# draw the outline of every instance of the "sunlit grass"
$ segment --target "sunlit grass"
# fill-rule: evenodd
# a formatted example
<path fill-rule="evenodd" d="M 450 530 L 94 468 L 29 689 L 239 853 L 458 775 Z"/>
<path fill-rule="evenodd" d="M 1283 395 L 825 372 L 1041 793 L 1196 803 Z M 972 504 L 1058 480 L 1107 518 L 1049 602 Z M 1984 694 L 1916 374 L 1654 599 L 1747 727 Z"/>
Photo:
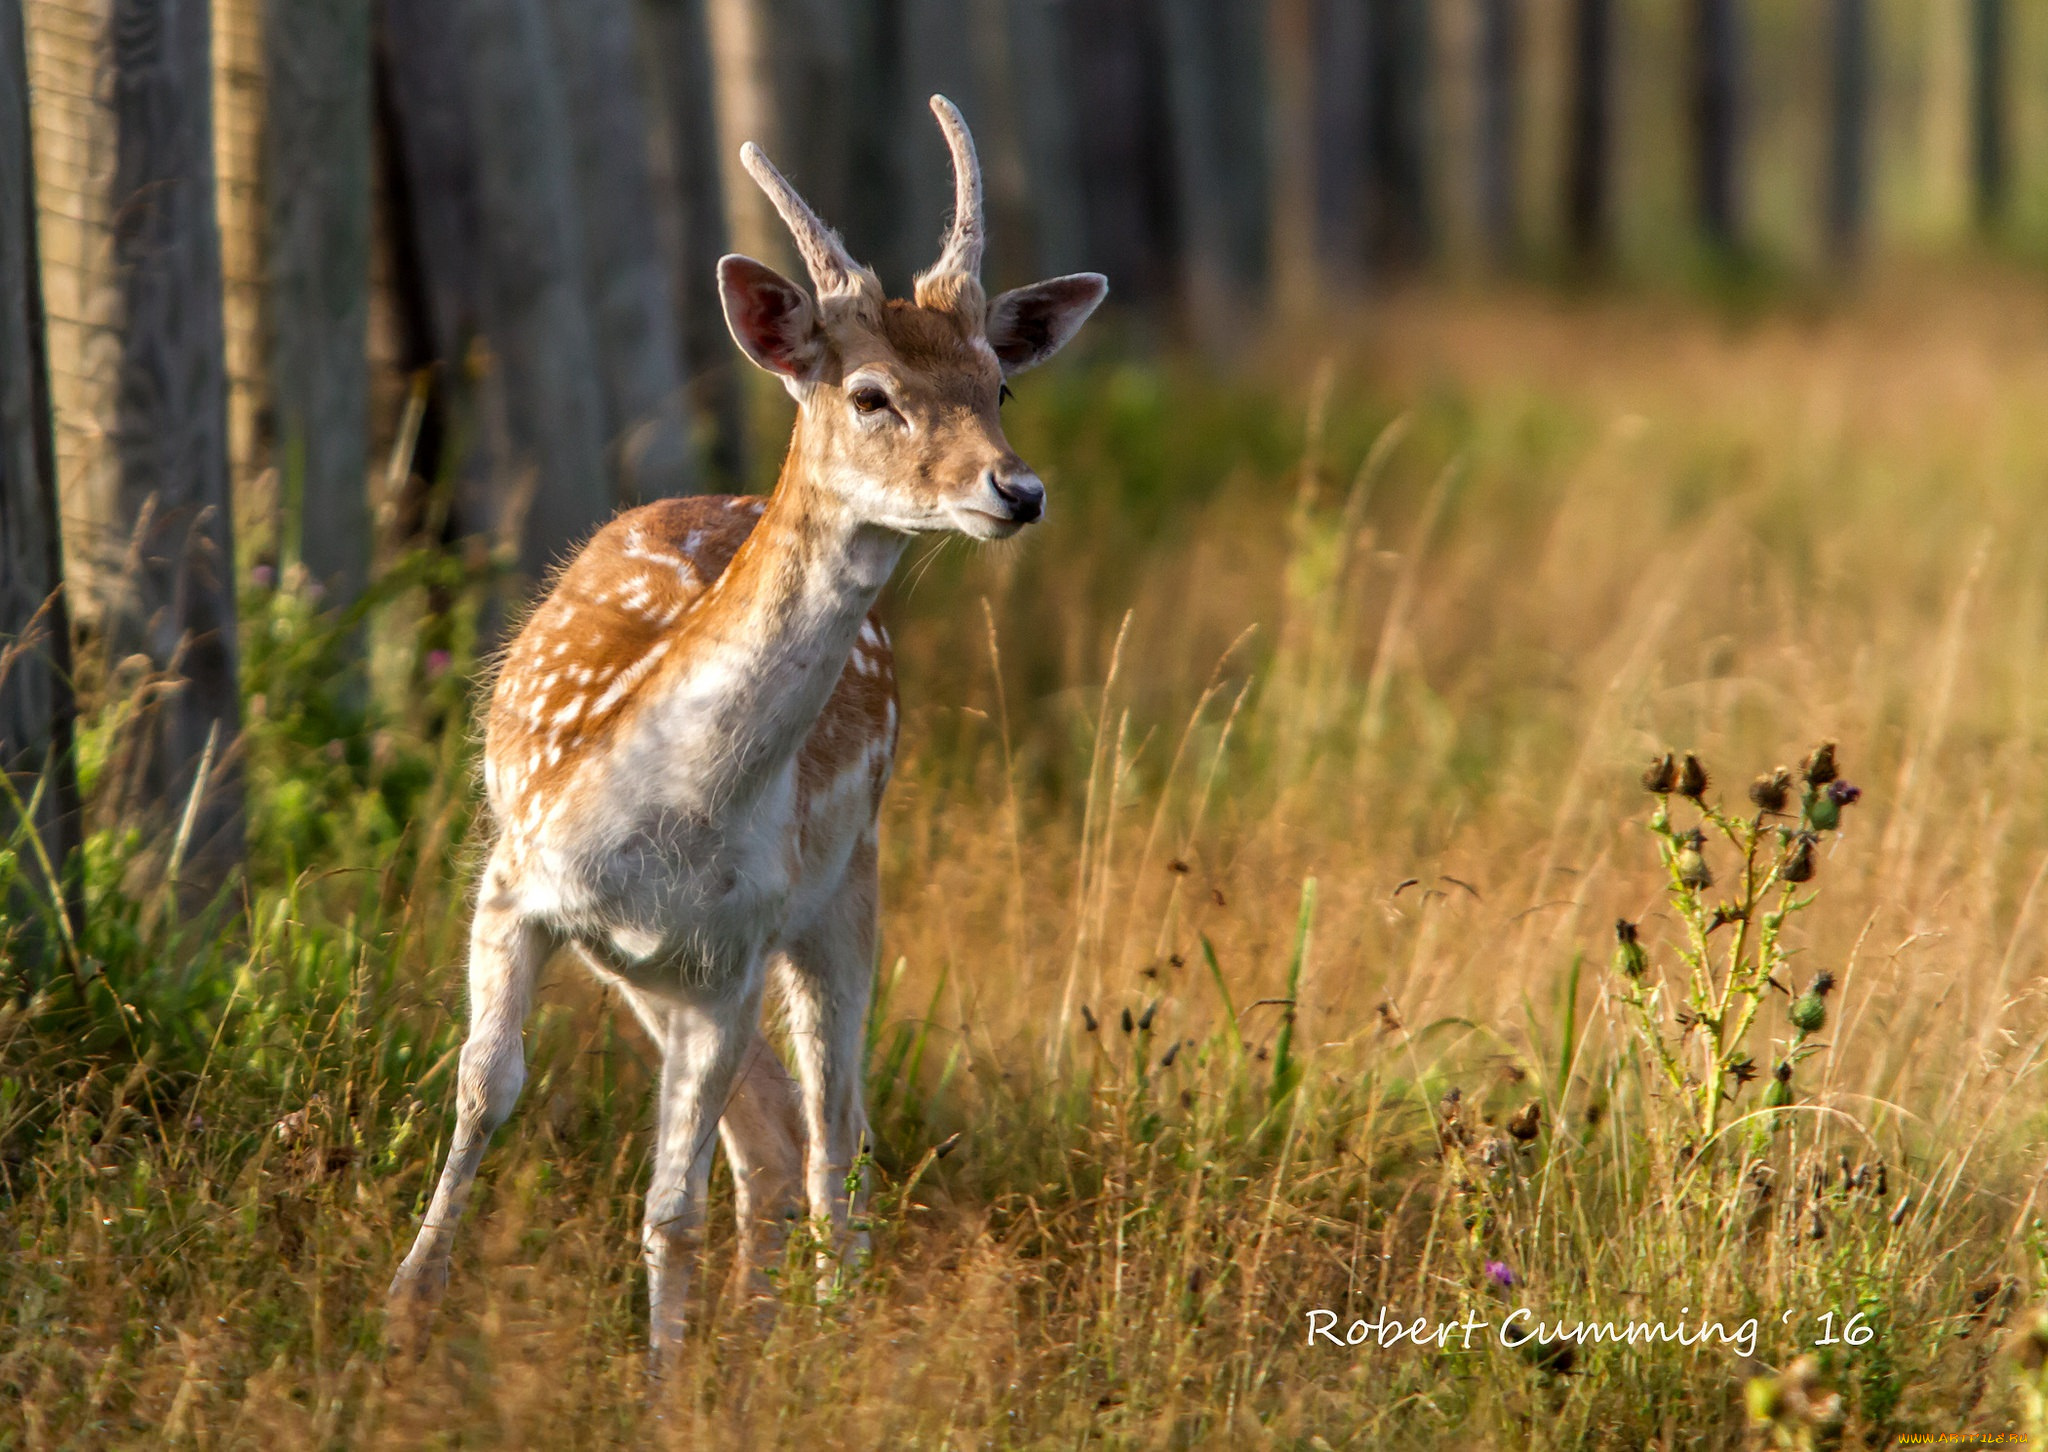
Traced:
<path fill-rule="evenodd" d="M 2048 361 L 2029 341 L 2048 294 L 1954 290 L 1832 317 L 1729 323 L 1655 303 L 1587 305 L 1435 295 L 1386 301 L 1326 343 L 1274 344 L 1237 379 L 1099 360 L 1026 378 L 1005 422 L 1053 491 L 1048 524 L 1014 545 L 913 559 L 889 600 L 905 682 L 905 756 L 885 814 L 885 921 L 870 1058 L 878 1185 L 873 1266 L 840 1296 L 789 1274 L 780 1318 L 757 1329 L 716 1296 L 731 1237 L 715 1238 L 698 1339 L 659 1397 L 644 1383 L 637 1233 L 650 1060 L 634 1026 L 560 961 L 529 1033 L 533 1079 L 486 1165 L 433 1349 L 418 1367 L 383 1358 L 378 1308 L 448 1129 L 474 801 L 461 626 L 422 628 L 428 599 L 472 600 L 488 580 L 428 559 L 393 575 L 369 615 L 379 686 L 353 691 L 332 667 L 332 641 L 288 587 L 249 598 L 251 883 L 197 924 L 159 910 L 115 835 L 96 843 L 82 987 L 19 922 L 0 1037 L 0 1190 L 13 1252 L 1 1282 L 0 1435 L 25 1445 L 356 1443 L 727 1446 L 1744 1445 L 1744 1382 L 1813 1349 L 1855 1436 L 2014 1427 L 2022 1405 L 1999 1339 L 2043 1289 L 2043 868 L 2048 859 L 2044 642 Z M 1620 1004 L 1612 922 L 1635 920 L 1659 972 L 1683 940 L 1637 775 L 1653 751 L 1695 749 L 1729 777 L 1720 794 L 1832 736 L 1866 795 L 1820 855 L 1817 901 L 1786 929 L 1794 989 L 1825 966 L 1839 981 L 1760 1181 L 1743 1135 L 1696 1159 Z M 1509 1350 L 1309 1346 L 1307 1312 L 1498 1321 L 1521 1304 L 1545 1319 L 1759 1321 L 1754 1363 L 1725 1346 L 1585 1346 L 1568 1365 Z M 1754 1032 L 1758 1064 L 1791 1041 L 1784 998 L 1765 992 Z M 1814 1348 L 1826 1314 L 1875 1326 L 1871 1342 Z M 95 760 L 118 750 L 115 704 L 100 702 Z M 1841 1186 L 1840 1156 L 1887 1177 Z"/>

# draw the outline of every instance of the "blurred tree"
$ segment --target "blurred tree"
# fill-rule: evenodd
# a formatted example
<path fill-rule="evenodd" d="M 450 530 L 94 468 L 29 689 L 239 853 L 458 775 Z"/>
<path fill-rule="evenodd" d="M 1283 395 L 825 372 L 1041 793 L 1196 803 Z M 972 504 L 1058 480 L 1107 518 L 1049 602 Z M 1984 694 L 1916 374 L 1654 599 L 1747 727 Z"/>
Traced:
<path fill-rule="evenodd" d="M 1185 303 L 1198 331 L 1215 330 L 1233 340 L 1248 309 L 1261 302 L 1267 277 L 1269 164 L 1266 153 L 1265 6 L 1261 0 L 1178 0 L 1163 9 L 1177 189 L 1180 200 Z"/>
<path fill-rule="evenodd" d="M 168 863 L 173 873 L 203 895 L 241 858 L 242 838 L 234 557 L 226 448 L 221 273 L 215 201 L 209 11 L 205 0 L 114 0 L 107 23 L 117 155 L 112 178 L 113 258 L 119 317 L 112 487 L 81 489 L 71 506 L 95 546 L 127 549 L 125 567 L 108 581 L 101 617 L 110 661 L 145 663 L 160 685 L 124 678 L 142 705 L 123 795 L 127 803 L 177 829 Z"/>
<path fill-rule="evenodd" d="M 1073 71 L 1065 47 L 1058 0 L 1006 0 L 1008 76 L 1014 99 L 1019 144 L 1028 178 L 1030 257 L 1026 270 L 1034 277 L 1056 276 L 1090 268 L 1084 202 L 1078 182 L 1076 157 L 1080 134 L 1073 92 Z M 1112 277 L 1112 289 L 1120 288 L 1123 280 Z"/>
<path fill-rule="evenodd" d="M 650 131 L 639 90 L 633 0 L 549 0 L 554 48 L 572 140 L 585 285 L 605 403 L 604 437 L 620 502 L 693 492 L 698 483 L 684 404 L 683 367 L 667 264 L 660 247 L 649 153 Z"/>
<path fill-rule="evenodd" d="M 1157 11 L 1147 0 L 1069 0 L 1063 11 L 1066 55 L 1070 63 L 1075 135 L 1082 140 L 1074 153 L 1090 267 L 1114 279 L 1121 300 L 1135 304 L 1157 303 L 1172 296 L 1179 269 L 1178 222 L 1181 210 L 1164 78 L 1165 48 Z"/>
<path fill-rule="evenodd" d="M 0 372 L 0 775 L 9 790 L 0 794 L 0 843 L 13 841 L 22 825 L 14 802 L 35 803 L 32 830 L 60 877 L 79 839 L 78 790 L 72 751 L 75 705 L 72 688 L 69 623 L 62 585 L 58 503 L 38 247 L 23 16 L 18 0 L 0 0 L 0 359 L 10 360 Z M 52 901 L 64 901 L 75 934 L 83 925 L 78 891 L 41 879 L 38 862 L 28 861 L 25 875 Z"/>
<path fill-rule="evenodd" d="M 719 134 L 704 0 L 644 0 L 643 17 L 657 114 L 659 177 L 655 195 L 667 226 L 675 320 L 699 457 L 712 487 L 731 492 L 745 487 L 745 400 L 737 354 L 726 330 L 716 288 L 716 263 L 729 249 L 720 157 L 724 144 Z"/>
<path fill-rule="evenodd" d="M 1979 226 L 1990 230 L 2003 220 L 2007 207 L 2009 188 L 2009 107 L 2006 75 L 2008 42 L 2007 11 L 2003 0 L 1971 0 L 1971 173 L 1975 214 Z"/>
<path fill-rule="evenodd" d="M 1574 263 L 1584 269 L 1601 263 L 1608 248 L 1612 135 L 1614 20 L 1610 0 L 1576 0 L 1571 16 L 1570 49 L 1571 57 L 1566 138 L 1564 218 L 1567 250 Z"/>
<path fill-rule="evenodd" d="M 571 128 L 541 0 L 458 0 L 468 106 L 477 163 L 477 215 L 484 280 L 483 317 L 503 415 L 483 421 L 504 439 L 495 534 L 515 546 L 523 572 L 531 582 L 612 513 L 618 499 L 606 473 L 604 376 L 589 308 Z"/>
<path fill-rule="evenodd" d="M 1831 60 L 1830 115 L 1825 224 L 1829 253 L 1840 264 L 1852 263 L 1861 252 L 1867 209 L 1870 70 L 1870 21 L 1868 0 L 1832 0 L 1829 27 Z"/>
<path fill-rule="evenodd" d="M 1496 265 L 1512 260 L 1519 247 L 1519 167 L 1523 0 L 1479 0 L 1477 52 L 1477 141 L 1478 219 L 1484 245 Z"/>
<path fill-rule="evenodd" d="M 266 95 L 264 187 L 271 393 L 278 464 L 288 503 L 289 544 L 334 606 L 350 603 L 366 585 L 372 548 L 367 476 L 368 371 L 366 351 L 370 279 L 371 193 L 371 80 L 369 7 L 360 0 L 268 0 L 264 22 Z"/>
<path fill-rule="evenodd" d="M 1722 250 L 1739 246 L 1742 227 L 1740 181 L 1742 138 L 1743 30 L 1740 0 L 1693 0 L 1693 18 L 1691 94 L 1698 221 L 1709 242 Z"/>
<path fill-rule="evenodd" d="M 1315 99 L 1319 235 L 1326 268 L 1339 277 L 1397 271 L 1422 261 L 1430 239 L 1426 169 L 1428 165 L 1428 76 L 1432 48 L 1428 0 L 1320 0 L 1310 21 L 1316 54 Z"/>

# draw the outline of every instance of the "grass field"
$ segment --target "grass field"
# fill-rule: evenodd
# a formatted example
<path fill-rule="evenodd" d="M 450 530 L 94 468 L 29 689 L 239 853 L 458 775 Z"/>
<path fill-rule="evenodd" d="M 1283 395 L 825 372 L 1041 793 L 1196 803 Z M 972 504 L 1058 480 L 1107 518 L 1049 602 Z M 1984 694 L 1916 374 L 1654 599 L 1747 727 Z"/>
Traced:
<path fill-rule="evenodd" d="M 2048 291 L 2032 281 L 1881 281 L 1860 301 L 1736 319 L 1682 301 L 1414 294 L 1217 374 L 1095 356 L 1024 379 L 1009 424 L 1052 490 L 1049 523 L 1005 548 L 914 550 L 889 600 L 906 695 L 904 753 L 885 816 L 885 924 L 871 1041 L 875 1259 L 827 1288 L 793 1273 L 765 1326 L 717 1296 L 731 1226 L 719 1218 L 697 1340 L 670 1385 L 647 1385 L 638 1238 L 650 1058 L 632 1022 L 558 961 L 530 1032 L 530 1088 L 487 1160 L 434 1346 L 417 1366 L 381 1353 L 381 1292 L 412 1231 L 449 1125 L 467 875 L 477 857 L 467 645 L 477 583 L 456 560 L 399 561 L 369 610 L 370 689 L 341 667 L 355 644 L 284 584 L 247 593 L 252 873 L 212 916 L 180 925 L 117 820 L 98 823 L 78 977 L 49 950 L 51 919 L 17 914 L 0 1039 L 0 1446 L 1467 1447 L 1728 1447 L 1829 1437 L 1802 1409 L 1838 1392 L 1845 1445 L 2027 1425 L 2026 1362 L 2011 1349 L 2048 1279 L 2048 977 Z M 1667 879 L 1639 773 L 1656 752 L 1698 750 L 1732 814 L 1752 778 L 1827 738 L 1864 796 L 1813 844 L 1812 904 L 1788 919 L 1741 1050 L 1755 1083 L 1704 1068 L 1709 1027 L 1680 1028 L 1691 951 L 1724 956 L 1749 923 L 1691 937 L 1742 876 L 1725 841 L 1706 845 L 1716 889 Z M 1526 1348 L 1309 1343 L 1310 1310 L 1377 1320 L 1416 1320 L 1755 1324 L 1753 1340 Z M 102 684 L 85 745 L 88 784 L 114 794 L 123 711 Z M 1610 967 L 1616 918 L 1638 921 L 1650 968 L 1640 985 Z M 1826 1025 L 1801 1037 L 1789 1007 L 1825 968 Z M 1763 1113 L 1774 1067 L 1791 1056 L 1790 1107 Z M 1708 1079 L 1733 1098 L 1700 1123 Z"/>

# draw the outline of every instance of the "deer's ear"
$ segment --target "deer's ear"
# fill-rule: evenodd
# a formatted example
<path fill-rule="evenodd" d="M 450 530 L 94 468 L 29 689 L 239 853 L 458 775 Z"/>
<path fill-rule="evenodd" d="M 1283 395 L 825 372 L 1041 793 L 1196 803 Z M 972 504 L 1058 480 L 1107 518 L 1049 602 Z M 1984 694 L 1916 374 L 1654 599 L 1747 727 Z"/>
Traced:
<path fill-rule="evenodd" d="M 807 292 L 762 263 L 736 254 L 723 257 L 717 266 L 721 302 L 729 330 L 741 349 L 761 368 L 792 380 L 808 377 L 822 357 L 823 345 L 817 309 Z"/>
<path fill-rule="evenodd" d="M 1108 282 L 1101 274 L 1080 273 L 1047 280 L 1000 294 L 989 307 L 986 338 L 1007 374 L 1015 374 L 1045 361 L 1068 342 L 1108 293 Z"/>

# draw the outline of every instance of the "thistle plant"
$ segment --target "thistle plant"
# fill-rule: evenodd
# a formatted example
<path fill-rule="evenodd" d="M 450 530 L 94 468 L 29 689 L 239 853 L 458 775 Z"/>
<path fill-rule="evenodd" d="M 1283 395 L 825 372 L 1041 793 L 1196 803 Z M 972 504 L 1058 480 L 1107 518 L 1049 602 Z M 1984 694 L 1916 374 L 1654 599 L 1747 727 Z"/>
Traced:
<path fill-rule="evenodd" d="M 1682 972 L 1667 979 L 1652 973 L 1651 956 L 1634 922 L 1618 920 L 1612 965 L 1620 983 L 1619 995 L 1654 1063 L 1685 1106 L 1699 1145 L 1715 1136 L 1734 1097 L 1762 1074 L 1749 1042 L 1772 992 L 1787 996 L 1786 1030 L 1762 1095 L 1763 1108 L 1791 1105 L 1798 1065 L 1819 1050 L 1835 976 L 1823 969 L 1795 992 L 1784 937 L 1789 920 L 1813 904 L 1822 836 L 1840 829 L 1843 811 L 1861 796 L 1839 773 L 1833 741 L 1815 747 L 1798 773 L 1785 765 L 1756 778 L 1748 790 L 1749 812 L 1728 811 L 1712 798 L 1712 777 L 1696 754 L 1662 754 L 1643 772 L 1642 783 L 1658 800 L 1649 824 L 1668 878 L 1666 895 L 1685 932 L 1676 952 Z"/>

